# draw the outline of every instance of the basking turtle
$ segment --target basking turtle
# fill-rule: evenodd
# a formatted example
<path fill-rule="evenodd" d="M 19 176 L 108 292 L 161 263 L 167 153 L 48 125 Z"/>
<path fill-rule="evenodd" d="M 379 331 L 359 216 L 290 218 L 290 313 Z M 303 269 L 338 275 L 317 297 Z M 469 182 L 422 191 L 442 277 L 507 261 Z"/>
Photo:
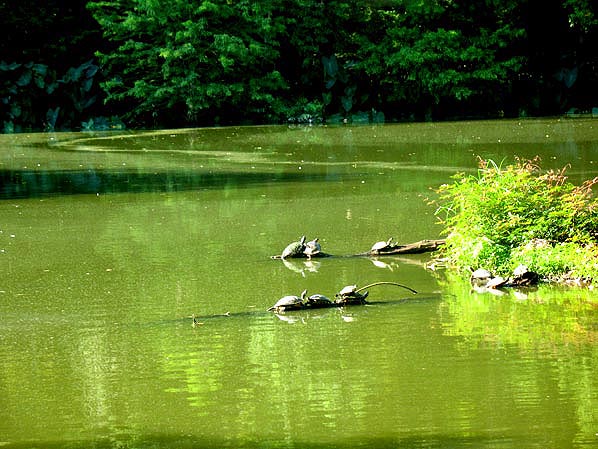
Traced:
<path fill-rule="evenodd" d="M 526 265 L 518 265 L 513 272 L 512 276 L 509 280 L 510 284 L 517 287 L 526 286 L 536 285 L 539 281 L 540 277 L 537 272 L 530 271 Z"/>
<path fill-rule="evenodd" d="M 321 246 L 318 238 L 315 238 L 305 244 L 304 254 L 306 255 L 308 259 L 311 259 L 311 257 L 316 255 L 320 253 L 321 251 Z"/>
<path fill-rule="evenodd" d="M 304 252 L 305 248 L 305 243 L 306 237 L 302 236 L 300 240 L 295 242 L 290 243 L 282 252 L 281 257 L 283 259 L 291 257 L 295 257 Z"/>
<path fill-rule="evenodd" d="M 366 299 L 369 294 L 367 291 L 361 295 L 357 289 L 357 285 L 347 285 L 338 292 L 335 296 L 335 303 L 343 305 L 352 304 L 366 304 Z"/>
<path fill-rule="evenodd" d="M 386 241 L 379 241 L 377 242 L 371 247 L 370 252 L 373 254 L 379 254 L 382 252 L 388 251 L 392 248 L 393 244 L 393 238 L 391 237 Z"/>
<path fill-rule="evenodd" d="M 470 281 L 472 285 L 477 286 L 486 286 L 493 277 L 491 273 L 487 270 L 483 268 L 479 268 L 472 272 L 470 277 Z"/>
<path fill-rule="evenodd" d="M 306 307 L 313 308 L 325 308 L 334 306 L 334 303 L 327 297 L 323 295 L 319 294 L 315 294 L 308 297 L 306 303 Z"/>
<path fill-rule="evenodd" d="M 301 294 L 301 296 L 292 295 L 288 295 L 281 298 L 271 307 L 267 311 L 283 312 L 287 310 L 295 310 L 300 309 L 304 307 L 304 303 L 306 299 L 307 290 L 304 290 Z"/>
<path fill-rule="evenodd" d="M 372 283 L 360 288 L 355 285 L 347 285 L 335 295 L 335 303 L 340 305 L 355 304 L 366 304 L 366 299 L 369 293 L 370 292 L 359 293 L 368 288 L 379 285 L 395 285 L 407 289 L 416 295 L 417 291 L 402 284 L 397 283 L 395 282 L 381 281 L 379 282 Z"/>
<path fill-rule="evenodd" d="M 519 277 L 524 275 L 529 272 L 529 268 L 526 265 L 520 264 L 513 270 L 513 276 L 515 277 Z"/>

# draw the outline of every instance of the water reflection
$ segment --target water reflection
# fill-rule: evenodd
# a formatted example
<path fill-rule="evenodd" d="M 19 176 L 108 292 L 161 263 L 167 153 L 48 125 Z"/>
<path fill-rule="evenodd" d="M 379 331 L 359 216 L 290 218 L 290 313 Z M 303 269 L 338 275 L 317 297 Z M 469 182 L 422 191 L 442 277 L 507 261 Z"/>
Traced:
<path fill-rule="evenodd" d="M 391 271 L 393 271 L 400 266 L 398 264 L 397 262 L 388 261 L 384 260 L 384 261 L 377 258 L 371 258 L 370 260 L 375 267 L 382 269 L 387 269 Z"/>
<path fill-rule="evenodd" d="M 194 172 L 175 171 L 171 172 L 145 172 L 134 170 L 101 170 L 91 168 L 83 170 L 53 170 L 49 171 L 37 170 L 0 170 L 0 199 L 34 198 L 52 195 L 98 194 L 128 192 L 132 193 L 155 192 L 175 192 L 187 190 L 224 189 L 235 189 L 274 182 L 307 182 L 336 181 L 328 176 L 295 174 L 290 173 L 230 172 L 213 173 L 200 171 Z"/>
<path fill-rule="evenodd" d="M 449 296 L 442 306 L 443 327 L 447 335 L 465 336 L 470 344 L 475 341 L 486 342 L 495 341 L 501 344 L 516 344 L 522 349 L 552 348 L 554 344 L 565 342 L 570 344 L 591 342 L 598 340 L 598 330 L 595 325 L 595 305 L 592 292 L 580 290 L 573 295 L 567 294 L 564 287 L 545 285 L 540 287 L 515 290 L 511 289 L 485 289 L 481 292 L 477 291 L 466 281 L 449 272 L 444 272 L 439 275 Z"/>
<path fill-rule="evenodd" d="M 328 255 L 324 258 L 314 258 L 310 259 L 302 258 L 292 258 L 280 259 L 284 266 L 289 270 L 300 275 L 305 278 L 311 273 L 317 273 L 321 267 L 323 263 L 331 263 L 324 260 L 329 257 L 338 258 L 338 257 L 353 258 L 361 258 L 369 261 L 375 267 L 381 270 L 386 270 L 393 272 L 400 269 L 401 265 L 408 264 L 424 267 L 427 261 L 427 255 L 423 259 L 417 255 L 410 257 L 399 257 L 393 256 L 377 257 L 363 256 L 352 254 L 350 255 Z"/>
<path fill-rule="evenodd" d="M 314 259 L 281 259 L 284 266 L 291 271 L 305 277 L 310 273 L 317 273 L 322 263 L 321 261 Z"/>
<path fill-rule="evenodd" d="M 596 405 L 598 396 L 594 394 L 587 395 L 589 385 L 596 381 L 591 378 L 598 368 L 598 330 L 595 317 L 595 303 L 590 292 L 583 290 L 573 295 L 557 286 L 548 286 L 522 291 L 505 292 L 500 296 L 472 293 L 469 284 L 446 272 L 442 277 L 450 294 L 439 310 L 441 326 L 446 335 L 463 337 L 463 350 L 470 351 L 477 347 L 514 348 L 523 355 L 515 377 L 509 380 L 510 389 L 514 391 L 515 407 L 541 409 L 558 408 L 559 398 L 545 394 L 546 382 L 555 382 L 559 385 L 558 394 L 561 399 L 572 400 L 578 404 L 573 420 L 579 425 L 579 432 L 572 438 L 580 445 L 593 444 L 592 434 L 595 430 L 595 417 L 587 411 Z M 547 374 L 539 376 L 535 365 L 538 357 L 545 360 Z M 581 364 L 574 369 L 568 361 L 581 358 Z"/>

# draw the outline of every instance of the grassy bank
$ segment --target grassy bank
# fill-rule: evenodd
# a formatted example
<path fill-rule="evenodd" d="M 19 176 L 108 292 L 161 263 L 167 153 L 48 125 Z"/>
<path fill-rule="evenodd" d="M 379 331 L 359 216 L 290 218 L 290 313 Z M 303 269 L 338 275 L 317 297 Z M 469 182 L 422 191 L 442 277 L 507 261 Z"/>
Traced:
<path fill-rule="evenodd" d="M 445 257 L 450 265 L 464 272 L 472 268 L 484 267 L 498 274 L 507 275 L 519 264 L 524 264 L 544 278 L 552 281 L 580 283 L 590 285 L 598 280 L 598 201 L 591 190 L 598 182 L 598 178 L 591 179 L 577 186 L 567 180 L 566 169 L 543 171 L 538 164 L 538 159 L 519 161 L 515 164 L 502 167 L 491 160 L 482 160 L 476 175 L 457 174 L 453 177 L 454 181 L 439 188 L 436 214 L 444 228 L 447 243 L 441 250 L 441 257 Z"/>

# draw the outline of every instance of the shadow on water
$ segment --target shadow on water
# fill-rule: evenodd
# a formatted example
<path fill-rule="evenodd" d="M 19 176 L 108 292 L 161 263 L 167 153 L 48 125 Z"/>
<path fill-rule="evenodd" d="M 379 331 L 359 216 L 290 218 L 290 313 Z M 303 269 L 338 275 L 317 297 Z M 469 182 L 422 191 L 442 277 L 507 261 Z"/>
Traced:
<path fill-rule="evenodd" d="M 316 174 L 308 175 L 303 174 L 262 172 L 253 173 L 243 172 L 224 172 L 212 173 L 188 171 L 150 172 L 82 169 L 84 170 L 52 171 L 14 170 L 0 170 L 0 199 L 32 198 L 62 195 L 118 193 L 172 192 L 229 187 L 242 188 L 248 186 L 277 182 L 336 181 L 336 177 Z"/>
<path fill-rule="evenodd" d="M 338 449 L 349 448 L 368 448 L 372 449 L 385 448 L 423 449 L 466 448 L 494 448 L 509 445 L 510 440 L 498 435 L 494 436 L 490 434 L 473 434 L 469 431 L 467 435 L 462 436 L 438 433 L 434 434 L 387 437 L 354 438 L 336 439 L 332 442 L 319 442 L 303 440 L 261 438 L 257 436 L 246 440 L 233 437 L 217 439 L 192 436 L 184 437 L 177 435 L 141 435 L 130 438 L 116 437 L 107 439 L 63 442 L 51 441 L 46 442 L 38 441 L 5 446 L 11 449 L 27 449 L 34 447 L 49 449 L 55 449 L 67 447 L 71 449 L 87 448 L 104 449 L 121 448 L 119 449 L 134 448 L 139 449 L 150 448 L 155 449 L 176 447 L 180 449 L 193 448 L 202 448 L 206 449 L 232 447 L 237 448 L 295 448 L 308 447 L 314 449 L 334 448 Z"/>

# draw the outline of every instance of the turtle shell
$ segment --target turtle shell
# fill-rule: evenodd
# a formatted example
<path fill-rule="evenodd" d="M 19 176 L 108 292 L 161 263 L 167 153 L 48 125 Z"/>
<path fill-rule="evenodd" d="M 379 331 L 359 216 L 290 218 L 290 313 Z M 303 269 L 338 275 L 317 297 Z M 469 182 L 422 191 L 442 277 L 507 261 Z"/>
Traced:
<path fill-rule="evenodd" d="M 317 308 L 332 307 L 333 303 L 329 298 L 323 295 L 319 294 L 315 294 L 310 296 L 307 298 L 307 305 L 308 307 Z"/>
<path fill-rule="evenodd" d="M 370 251 L 375 252 L 379 252 L 383 250 L 388 249 L 391 245 L 392 241 L 392 237 L 385 241 L 379 241 L 377 242 L 372 246 Z"/>
<path fill-rule="evenodd" d="M 338 296 L 344 296 L 352 294 L 354 294 L 356 289 L 357 289 L 357 285 L 347 285 L 341 289 L 337 295 Z"/>
<path fill-rule="evenodd" d="M 335 303 L 341 305 L 361 305 L 366 303 L 366 299 L 370 292 L 366 291 L 363 294 L 358 292 L 353 291 L 348 294 L 344 294 L 338 293 L 335 297 Z"/>
<path fill-rule="evenodd" d="M 479 268 L 472 272 L 471 277 L 471 279 L 479 279 L 479 280 L 492 278 L 492 274 L 487 270 L 483 268 Z"/>
<path fill-rule="evenodd" d="M 300 240 L 295 242 L 290 243 L 283 251 L 280 258 L 294 257 L 298 255 L 303 253 L 305 249 L 305 241 L 306 237 L 302 236 Z"/>
<path fill-rule="evenodd" d="M 303 307 L 303 303 L 305 300 L 307 290 L 304 290 L 300 296 L 292 295 L 288 295 L 281 298 L 271 307 L 267 311 L 282 311 L 295 309 L 299 309 Z"/>
<path fill-rule="evenodd" d="M 513 272 L 513 277 L 509 280 L 511 284 L 518 287 L 525 286 L 533 285 L 537 284 L 540 278 L 536 272 L 530 271 L 527 266 L 523 265 L 519 265 Z"/>
<path fill-rule="evenodd" d="M 315 255 L 319 253 L 321 250 L 321 246 L 318 241 L 319 239 L 317 238 L 315 239 L 310 241 L 305 244 L 305 246 L 304 253 L 309 256 Z"/>
<path fill-rule="evenodd" d="M 493 278 L 492 274 L 487 270 L 482 268 L 479 268 L 472 272 L 470 279 L 471 285 L 485 287 L 488 282 Z"/>
<path fill-rule="evenodd" d="M 529 270 L 527 266 L 522 264 L 518 265 L 513 271 L 513 276 L 515 277 L 519 277 L 524 275 L 529 272 Z"/>

